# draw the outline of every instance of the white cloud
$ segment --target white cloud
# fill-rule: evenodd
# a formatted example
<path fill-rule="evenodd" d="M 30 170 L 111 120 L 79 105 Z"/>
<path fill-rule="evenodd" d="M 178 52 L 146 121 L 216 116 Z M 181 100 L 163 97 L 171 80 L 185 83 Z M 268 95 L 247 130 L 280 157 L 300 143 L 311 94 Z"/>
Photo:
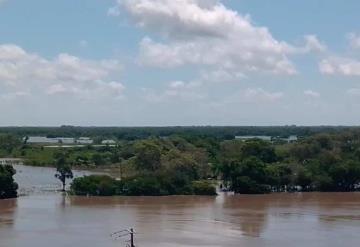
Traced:
<path fill-rule="evenodd" d="M 281 92 L 269 92 L 261 88 L 249 88 L 245 90 L 242 95 L 244 100 L 248 102 L 252 102 L 256 103 L 263 102 L 274 102 L 280 100 L 285 95 Z"/>
<path fill-rule="evenodd" d="M 305 90 L 304 93 L 305 96 L 312 98 L 319 98 L 321 96 L 320 93 L 317 92 L 312 90 Z"/>
<path fill-rule="evenodd" d="M 359 49 L 360 47 L 360 35 L 356 33 L 349 33 L 347 37 L 349 41 L 351 47 L 355 49 Z"/>
<path fill-rule="evenodd" d="M 107 14 L 110 16 L 119 16 L 120 14 L 120 10 L 118 6 L 114 6 L 114 7 L 109 8 Z"/>
<path fill-rule="evenodd" d="M 231 82 L 240 81 L 246 78 L 247 78 L 245 74 L 241 72 L 234 71 L 230 71 L 223 69 L 217 69 L 219 70 L 204 71 L 202 72 L 201 77 L 202 80 L 208 82 Z"/>
<path fill-rule="evenodd" d="M 18 46 L 11 44 L 0 45 L 0 84 L 6 93 L 12 93 L 20 91 L 27 91 L 31 94 L 45 94 L 53 95 L 61 93 L 70 93 L 75 94 L 79 97 L 88 98 L 107 95 L 112 96 L 121 94 L 124 88 L 122 84 L 114 81 L 118 76 L 121 66 L 117 60 L 87 60 L 64 53 L 57 56 L 53 59 L 47 59 L 34 53 L 30 53 Z"/>
<path fill-rule="evenodd" d="M 140 44 L 140 62 L 145 65 L 164 68 L 188 65 L 199 65 L 235 72 L 269 72 L 279 74 L 296 74 L 296 69 L 287 56 L 296 50 L 288 44 L 275 39 L 266 27 L 260 27 L 253 24 L 248 16 L 243 16 L 236 12 L 225 7 L 220 1 L 207 0 L 152 0 L 126 0 L 118 2 L 119 6 L 124 7 L 137 25 L 150 31 L 161 35 L 161 42 L 148 37 L 144 38 Z M 316 43 L 314 37 L 308 39 L 309 49 L 320 48 L 320 43 Z"/>
<path fill-rule="evenodd" d="M 352 76 L 360 76 L 360 61 L 350 58 L 335 57 L 331 57 L 321 61 L 319 64 L 319 69 L 321 73 L 328 75 L 333 75 Z"/>
<path fill-rule="evenodd" d="M 281 101 L 284 97 L 284 92 L 271 92 L 266 90 L 262 88 L 247 88 L 235 92 L 229 95 L 223 99 L 213 102 L 213 105 L 218 106 L 220 110 L 224 110 L 231 106 L 237 108 L 244 104 L 255 104 L 265 106 L 269 106 L 276 103 Z"/>
<path fill-rule="evenodd" d="M 147 88 L 143 88 L 143 92 L 147 101 L 153 102 L 157 102 L 170 101 L 175 102 L 178 100 L 185 101 L 189 101 L 202 100 L 206 98 L 206 94 L 199 90 L 202 85 L 201 81 L 192 81 L 188 82 L 180 81 L 174 81 L 169 83 L 162 91 L 157 92 L 151 89 Z"/>
<path fill-rule="evenodd" d="M 319 41 L 316 35 L 307 35 L 305 37 L 304 36 L 306 44 L 304 50 L 306 52 L 313 52 L 311 51 L 318 52 L 325 52 L 327 49 L 327 47 L 323 42 Z"/>

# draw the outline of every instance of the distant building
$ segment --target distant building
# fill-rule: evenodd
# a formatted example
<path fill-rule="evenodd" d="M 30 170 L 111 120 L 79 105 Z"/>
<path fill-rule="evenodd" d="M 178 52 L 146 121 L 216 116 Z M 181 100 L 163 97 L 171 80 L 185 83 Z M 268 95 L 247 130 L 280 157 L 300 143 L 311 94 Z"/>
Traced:
<path fill-rule="evenodd" d="M 235 136 L 235 139 L 238 140 L 243 140 L 243 141 L 255 139 L 259 139 L 265 141 L 271 141 L 272 139 L 272 137 L 270 136 L 260 136 L 262 135 L 256 136 L 251 135 L 247 136 Z"/>
<path fill-rule="evenodd" d="M 75 139 L 73 138 L 58 137 L 54 138 L 50 138 L 42 136 L 30 136 L 28 137 L 24 137 L 24 142 L 26 139 L 26 143 L 31 144 L 75 144 Z"/>
<path fill-rule="evenodd" d="M 112 145 L 116 144 L 116 141 L 114 140 L 103 140 L 101 143 L 101 144 L 106 145 Z"/>
<path fill-rule="evenodd" d="M 290 137 L 289 135 L 288 141 L 289 143 L 293 142 L 297 142 L 298 141 L 298 137 L 295 135 L 291 135 Z"/>
<path fill-rule="evenodd" d="M 29 136 L 24 138 L 24 142 L 26 139 L 26 143 L 33 144 L 55 144 L 59 143 L 59 140 L 54 138 L 49 138 L 42 136 Z"/>
<path fill-rule="evenodd" d="M 88 145 L 93 144 L 94 141 L 88 137 L 81 137 L 75 141 L 77 142 L 75 143 L 82 144 L 86 144 Z"/>
<path fill-rule="evenodd" d="M 260 136 L 262 135 L 257 136 L 253 135 L 248 135 L 250 136 L 236 136 L 235 139 L 240 140 L 247 141 L 245 140 L 257 139 L 265 141 L 273 142 L 277 142 L 278 141 L 291 143 L 296 142 L 298 141 L 298 137 L 296 135 L 292 135 L 286 138 L 277 137 L 267 136 Z"/>
<path fill-rule="evenodd" d="M 275 136 L 274 141 L 280 141 L 290 143 L 296 142 L 298 141 L 298 137 L 296 135 L 292 135 L 286 138 L 276 137 Z"/>
<path fill-rule="evenodd" d="M 23 160 L 22 159 L 10 158 L 0 158 L 0 164 L 1 166 L 8 165 L 19 165 L 23 164 Z"/>
<path fill-rule="evenodd" d="M 75 144 L 75 138 L 69 138 L 59 137 L 57 138 L 53 138 L 57 140 L 58 140 L 59 143 L 64 144 Z"/>

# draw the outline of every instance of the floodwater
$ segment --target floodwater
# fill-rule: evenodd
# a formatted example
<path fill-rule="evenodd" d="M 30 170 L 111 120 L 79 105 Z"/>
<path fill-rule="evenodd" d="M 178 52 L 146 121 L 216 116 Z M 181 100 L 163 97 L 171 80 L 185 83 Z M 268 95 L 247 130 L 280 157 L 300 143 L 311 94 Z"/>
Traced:
<path fill-rule="evenodd" d="M 37 194 L 41 193 L 43 194 L 47 192 L 53 192 L 62 188 L 60 181 L 55 178 L 55 174 L 56 172 L 55 168 L 47 167 L 35 167 L 20 165 L 13 165 L 17 172 L 14 177 L 19 186 L 18 194 L 21 195 Z M 100 174 L 102 173 L 96 172 L 77 170 L 73 171 L 74 178 L 92 174 Z M 72 180 L 70 178 L 67 182 L 67 189 Z"/>
<path fill-rule="evenodd" d="M 162 197 L 123 197 L 95 198 L 64 196 L 56 192 L 36 193 L 10 200 L 0 201 L 0 247 L 68 247 L 72 246 L 83 247 L 112 247 L 125 246 L 127 238 L 115 239 L 110 237 L 110 233 L 133 226 L 136 232 L 135 239 L 137 247 L 177 247 L 190 246 L 213 247 L 217 246 L 272 247 L 317 247 L 360 246 L 360 193 L 317 193 L 261 195 L 251 196 L 222 194 L 217 197 L 184 196 Z"/>

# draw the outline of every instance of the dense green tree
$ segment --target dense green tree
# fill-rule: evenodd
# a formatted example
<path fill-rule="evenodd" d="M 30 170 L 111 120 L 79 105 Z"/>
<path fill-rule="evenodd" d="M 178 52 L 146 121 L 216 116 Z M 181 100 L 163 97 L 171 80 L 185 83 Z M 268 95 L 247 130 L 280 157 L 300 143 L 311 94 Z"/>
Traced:
<path fill-rule="evenodd" d="M 291 190 L 291 188 L 295 179 L 293 174 L 294 174 L 291 166 L 287 164 L 272 164 L 267 166 L 267 171 L 268 181 L 267 181 L 271 186 L 273 191 L 284 191 Z"/>
<path fill-rule="evenodd" d="M 127 178 L 121 181 L 117 181 L 109 176 L 92 175 L 79 178 L 75 178 L 71 186 L 72 193 L 79 195 L 107 196 L 114 195 L 139 196 L 150 196 L 173 195 L 216 195 L 215 187 L 208 181 L 189 182 L 180 186 L 178 184 L 174 185 L 172 177 L 167 174 L 162 173 L 149 175 L 145 173 L 135 177 Z"/>
<path fill-rule="evenodd" d="M 266 168 L 266 164 L 260 160 L 254 157 L 250 157 L 242 161 L 236 161 L 232 162 L 231 167 L 232 168 L 230 173 L 231 187 L 236 193 L 251 194 L 265 193 L 270 192 L 271 187 L 268 181 L 268 172 Z"/>
<path fill-rule="evenodd" d="M 216 195 L 216 189 L 214 185 L 209 181 L 204 180 L 202 181 L 194 181 L 192 184 L 193 189 L 194 193 L 194 194 L 199 195 Z"/>
<path fill-rule="evenodd" d="M 334 184 L 333 187 L 337 189 L 335 190 L 346 191 L 351 191 L 355 189 L 355 186 L 360 184 L 360 162 L 351 160 L 342 163 L 338 163 L 330 167 L 329 172 L 330 177 L 331 177 Z"/>
<path fill-rule="evenodd" d="M 8 155 L 11 154 L 14 149 L 20 146 L 21 142 L 20 143 L 20 139 L 13 135 L 9 134 L 1 134 L 0 132 L 0 154 L 3 150 L 7 156 Z"/>
<path fill-rule="evenodd" d="M 160 168 L 161 162 L 161 151 L 158 145 L 152 140 L 146 140 L 138 142 L 135 145 L 135 152 L 136 156 L 135 159 L 135 163 L 138 168 L 138 169 L 150 171 L 154 171 Z"/>
<path fill-rule="evenodd" d="M 300 186 L 302 191 L 311 191 L 312 189 L 312 177 L 311 173 L 307 170 L 307 168 L 301 166 L 298 170 L 296 174 L 295 180 L 295 184 L 299 186 Z"/>
<path fill-rule="evenodd" d="M 7 165 L 5 166 L 1 166 L 0 164 L 0 199 L 13 198 L 17 197 L 17 192 L 18 186 L 14 181 L 13 177 L 16 173 L 15 169 L 11 166 Z"/>
<path fill-rule="evenodd" d="M 93 154 L 91 158 L 92 161 L 95 166 L 99 166 L 104 165 L 106 161 L 105 162 L 104 155 L 102 154 L 97 152 Z"/>
<path fill-rule="evenodd" d="M 276 161 L 277 161 L 277 155 L 276 155 L 274 147 L 268 142 L 263 141 L 259 140 L 251 140 L 244 142 L 244 143 L 241 148 L 242 158 L 247 158 L 252 156 L 257 158 L 266 163 L 272 163 Z"/>

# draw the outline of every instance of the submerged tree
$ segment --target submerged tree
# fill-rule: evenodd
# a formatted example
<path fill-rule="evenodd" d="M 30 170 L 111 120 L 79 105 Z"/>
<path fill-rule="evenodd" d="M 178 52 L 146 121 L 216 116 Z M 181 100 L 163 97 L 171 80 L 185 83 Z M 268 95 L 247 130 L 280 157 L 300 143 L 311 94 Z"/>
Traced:
<path fill-rule="evenodd" d="M 15 169 L 11 166 L 7 165 L 3 166 L 0 165 L 0 199 L 10 198 L 14 198 L 17 197 L 17 192 L 18 186 L 16 182 L 15 184 L 13 177 L 16 173 Z"/>
<path fill-rule="evenodd" d="M 55 177 L 61 181 L 62 185 L 62 191 L 65 191 L 66 183 L 66 179 L 72 179 L 73 177 L 73 175 L 71 167 L 67 162 L 66 157 L 64 154 L 59 154 L 56 160 L 56 172 Z"/>

